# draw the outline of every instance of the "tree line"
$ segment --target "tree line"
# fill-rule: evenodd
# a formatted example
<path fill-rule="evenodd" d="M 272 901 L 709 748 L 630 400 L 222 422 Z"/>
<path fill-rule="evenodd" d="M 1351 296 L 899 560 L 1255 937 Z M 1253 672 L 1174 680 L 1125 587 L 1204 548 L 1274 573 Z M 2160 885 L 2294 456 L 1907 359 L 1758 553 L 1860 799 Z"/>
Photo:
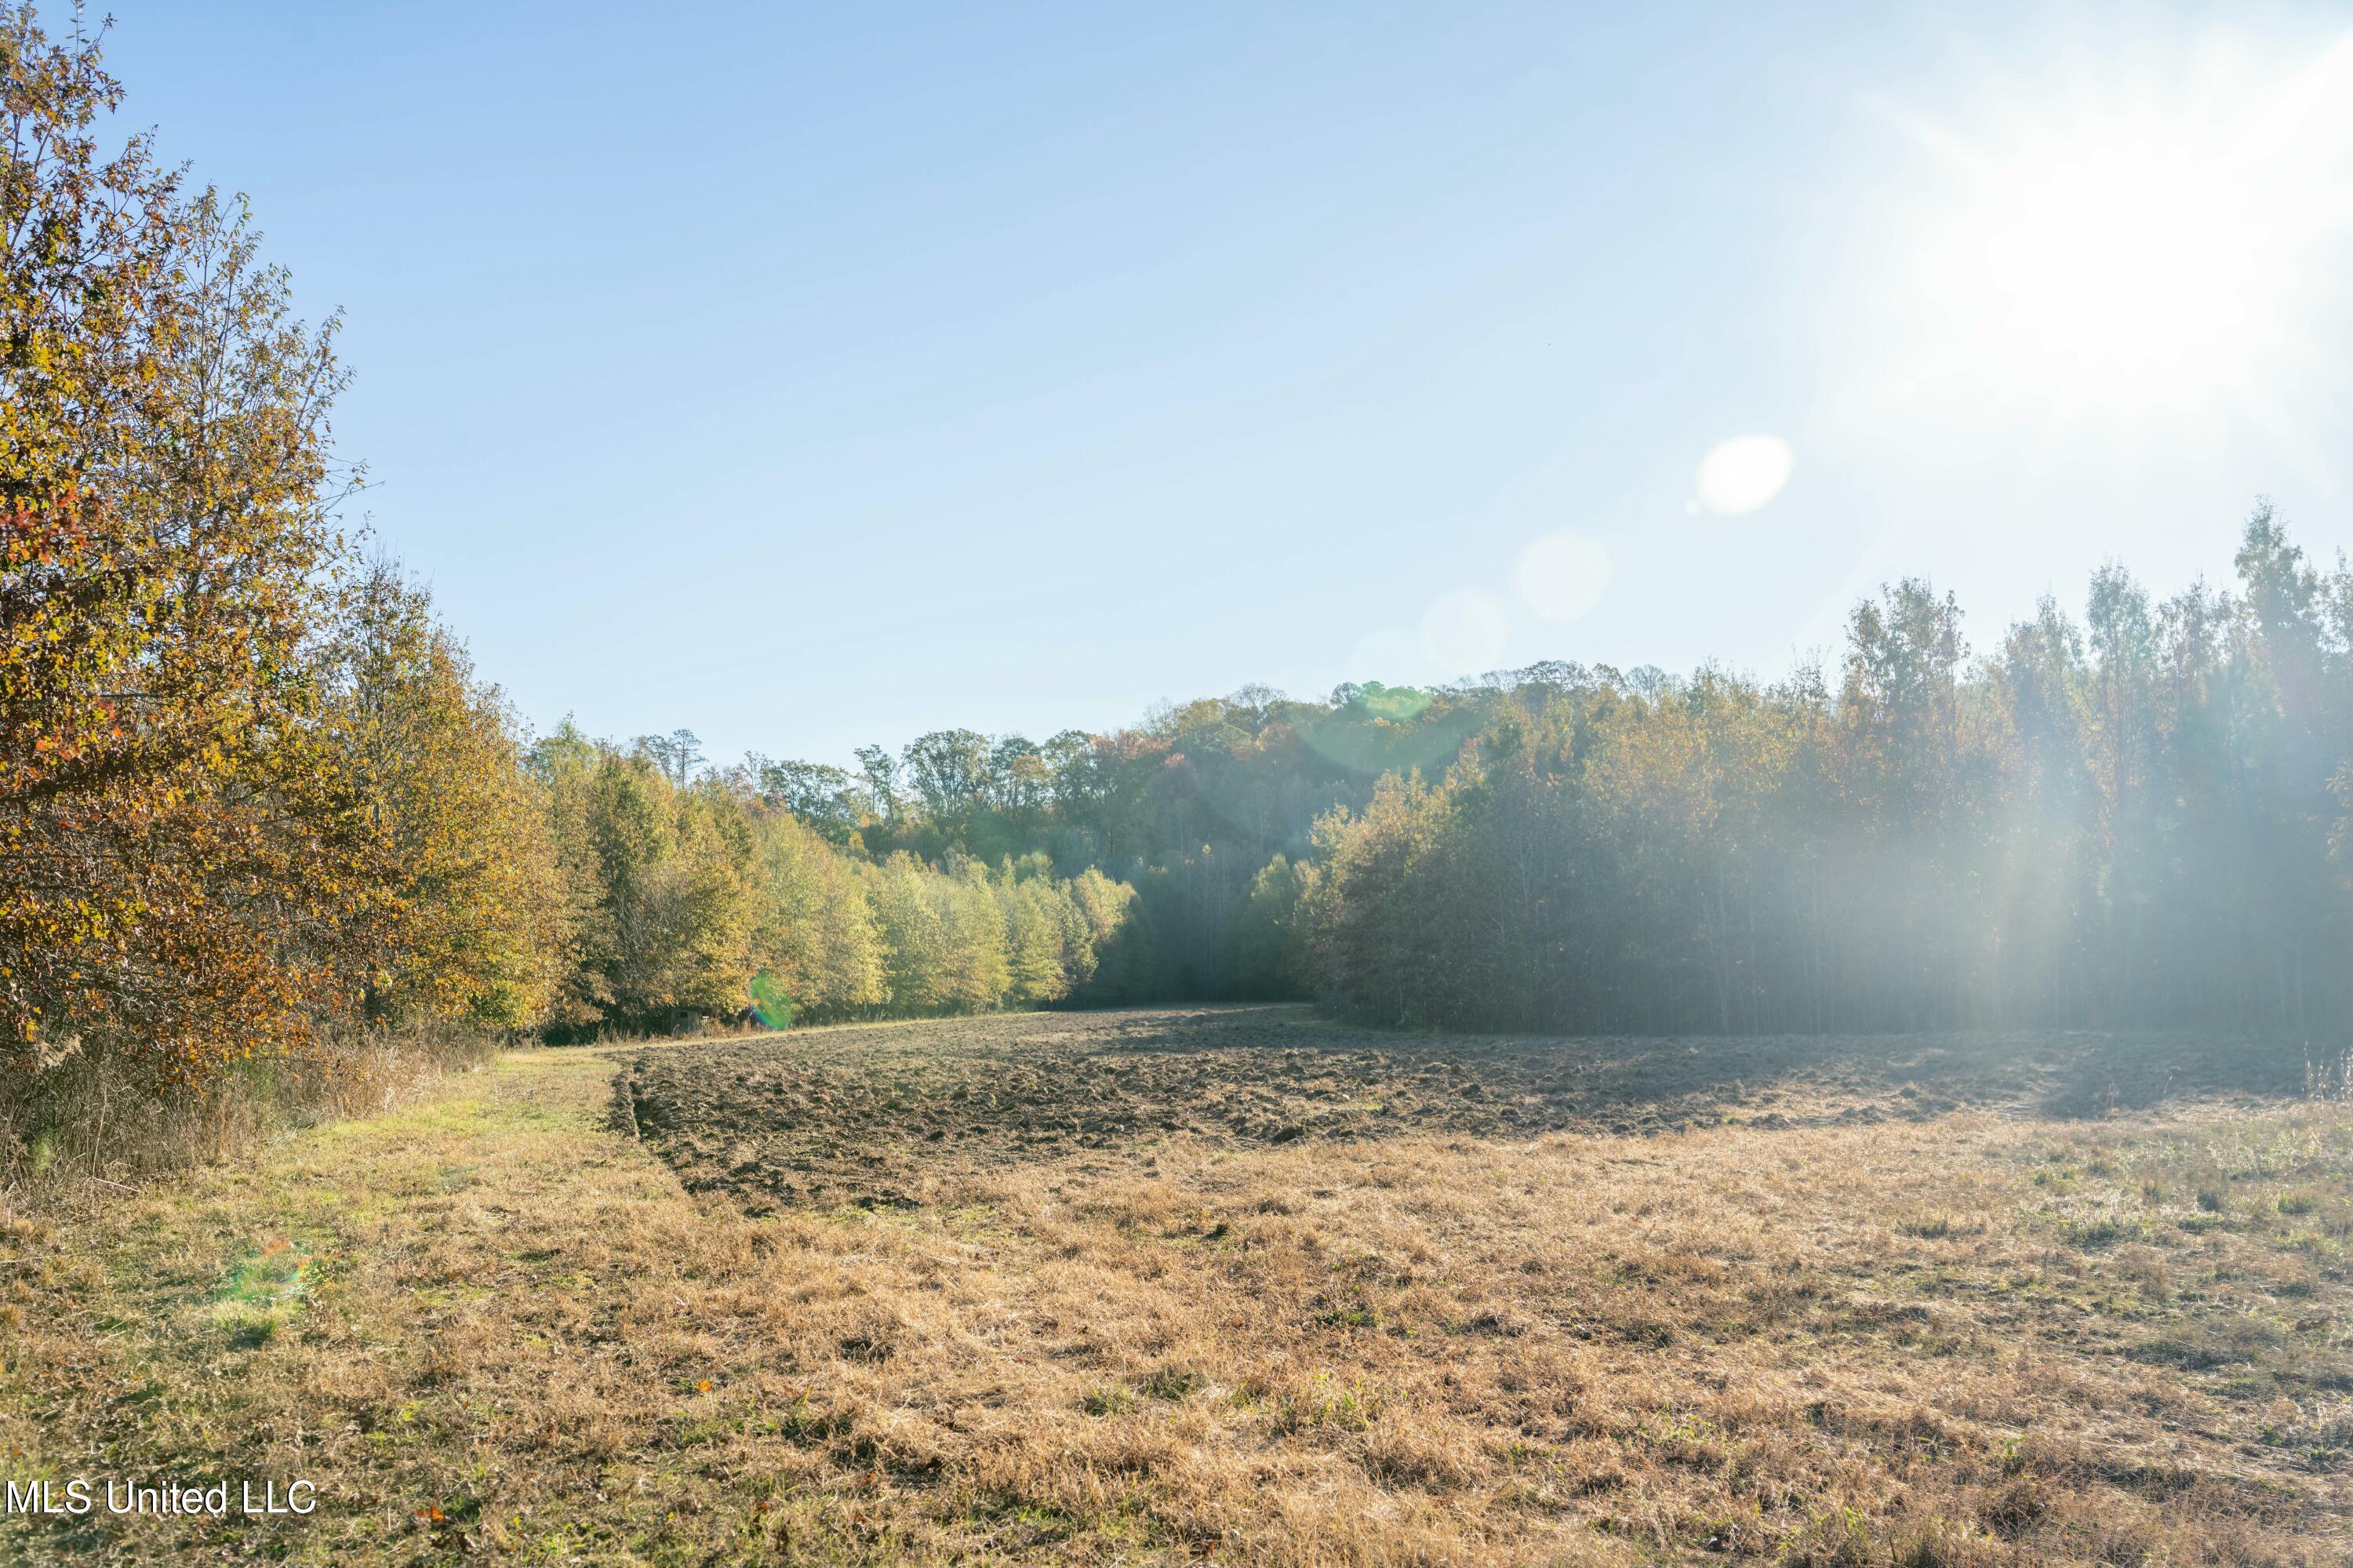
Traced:
<path fill-rule="evenodd" d="M 1973 651 L 1957 602 L 1911 578 L 1855 607 L 1841 656 L 1770 683 L 1713 665 L 1689 675 L 1552 662 L 1432 691 L 1347 685 L 1318 703 L 1257 689 L 1162 710 L 1131 730 L 1030 741 L 952 731 L 922 736 L 896 757 L 869 747 L 856 773 L 751 757 L 734 775 L 835 842 L 869 846 L 987 845 L 1104 869 L 1135 887 L 1155 998 L 1314 997 L 1355 1018 L 1395 1025 L 1620 1033 L 1876 1032 L 1968 1028 L 2203 1028 L 2342 1036 L 2353 1004 L 2353 571 L 2311 562 L 2267 503 L 2244 525 L 2229 588 L 2196 584 L 2162 600 L 2113 562 L 2094 574 L 2080 614 L 2051 602 Z"/>
<path fill-rule="evenodd" d="M 716 773 L 851 853 L 874 859 L 902 852 L 923 859 L 1043 855 L 1066 876 L 1094 867 L 1132 885 L 1145 939 L 1140 989 L 1154 1000 L 1282 998 L 1304 995 L 1293 930 L 1270 925 L 1270 896 L 1298 877 L 1318 818 L 1339 807 L 1362 808 L 1384 775 L 1444 768 L 1480 729 L 1496 697 L 1482 686 L 1427 691 L 1370 683 L 1344 685 L 1327 699 L 1293 700 L 1262 686 L 1158 710 L 1136 726 L 1102 735 L 1066 730 L 1044 741 L 957 729 L 922 735 L 894 754 L 880 744 L 858 749 L 856 769 L 754 754 Z M 700 755 L 691 735 L 661 741 L 665 756 Z"/>
<path fill-rule="evenodd" d="M 1076 1001 L 1105 1002 L 1140 998 L 1145 936 L 1133 916 L 1134 890 L 1091 867 L 1059 877 L 1044 854 L 1003 855 L 993 864 L 952 848 L 934 863 L 900 849 L 877 857 L 852 852 L 743 785 L 741 772 L 689 774 L 687 735 L 623 746 L 587 739 L 567 722 L 527 751 L 523 771 L 543 801 L 561 895 L 575 913 L 545 1022 L 560 1033 L 615 1025 L 663 1028 L 685 1014 L 731 1017 L 750 1010 L 769 1023 L 870 1016 L 907 1016 Z"/>
<path fill-rule="evenodd" d="M 2160 602 L 2117 566 L 2098 573 L 2080 617 L 2050 604 L 1973 653 L 1954 600 L 1906 580 L 1855 609 L 1841 659 L 1769 683 L 1710 665 L 1687 677 L 1556 662 L 1434 690 L 1351 683 L 1317 701 L 1256 688 L 1155 711 L 1131 728 L 1033 739 L 950 729 L 857 752 L 855 768 L 760 755 L 713 767 L 687 730 L 623 742 L 529 730 L 413 583 L 336 524 L 360 475 L 336 462 L 328 417 L 343 382 L 332 327 L 306 328 L 239 207 L 159 165 L 146 139 L 102 152 L 98 128 L 121 97 L 85 33 L 50 40 L 25 5 L 0 10 L 5 145 L 0 206 L 0 1061 L 19 1081 L 77 1052 L 185 1087 L 339 1028 L 430 1020 L 566 1037 L 751 1014 L 773 1022 L 1152 1000 L 1306 997 L 1388 1025 L 1645 1033 L 2189 1026 L 2322 1033 L 2353 1022 L 2348 803 L 2353 785 L 2353 576 L 2308 562 L 2268 507 L 2247 524 L 2230 590 L 2196 586 Z"/>
<path fill-rule="evenodd" d="M 2353 573 L 2316 570 L 2266 505 L 2245 525 L 2233 593 L 2196 586 L 2161 603 L 2115 565 L 2095 575 L 2080 620 L 2049 601 L 1972 660 L 1956 602 L 1908 579 L 1855 609 L 1836 671 L 1805 668 L 1770 686 L 1715 668 L 1681 681 L 1559 665 L 1502 683 L 1487 723 L 1442 776 L 1386 778 L 1364 810 L 1335 810 L 1314 828 L 1316 877 L 1297 909 L 1314 983 L 1346 1012 L 1388 1022 L 1624 1033 L 1873 1032 L 1968 1028 L 2204 1028 L 2343 1037 L 2352 1021 Z"/>
<path fill-rule="evenodd" d="M 160 164 L 146 136 L 104 150 L 99 133 L 121 95 L 81 25 L 52 39 L 27 5 L 0 16 L 0 1089 L 15 1095 L 64 1061 L 101 1062 L 157 1086 L 202 1089 L 248 1061 L 301 1050 L 328 1031 L 438 1020 L 491 1032 L 669 1028 L 685 1014 L 806 1019 L 943 1012 L 1137 995 L 1145 985 L 1134 891 L 1095 873 L 1059 876 L 1040 855 L 858 854 L 725 778 L 692 775 L 672 743 L 599 744 L 566 727 L 535 740 L 394 562 L 368 556 L 336 519 L 363 476 L 335 461 L 329 416 L 344 382 L 332 323 L 311 329 L 294 314 L 286 274 L 265 262 L 244 207 Z"/>

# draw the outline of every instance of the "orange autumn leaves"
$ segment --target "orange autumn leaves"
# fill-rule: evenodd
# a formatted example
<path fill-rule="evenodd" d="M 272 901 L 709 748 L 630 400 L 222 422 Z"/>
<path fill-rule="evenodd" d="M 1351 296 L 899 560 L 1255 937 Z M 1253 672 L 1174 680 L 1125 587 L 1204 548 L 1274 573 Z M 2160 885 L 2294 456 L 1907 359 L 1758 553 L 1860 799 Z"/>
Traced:
<path fill-rule="evenodd" d="M 29 5 L 0 7 L 0 1070 L 86 1050 L 134 1059 L 160 1085 L 200 1086 L 231 1061 L 301 1044 L 325 1015 L 408 1002 L 463 1012 L 494 980 L 418 976 L 409 934 L 429 928 L 437 896 L 480 897 L 416 821 L 426 795 L 478 812 L 504 785 L 458 774 L 517 770 L 503 715 L 444 643 L 441 679 L 386 692 L 353 679 L 353 630 L 395 585 L 355 571 L 332 514 L 340 486 L 326 415 L 343 381 L 329 330 L 311 331 L 292 316 L 285 275 L 262 263 L 243 212 L 158 166 L 144 138 L 102 155 L 95 128 L 121 98 L 90 35 L 47 37 Z M 424 756 L 435 783 L 392 798 L 406 748 Z M 534 1005 L 529 982 L 486 1012 L 508 1022 Z"/>

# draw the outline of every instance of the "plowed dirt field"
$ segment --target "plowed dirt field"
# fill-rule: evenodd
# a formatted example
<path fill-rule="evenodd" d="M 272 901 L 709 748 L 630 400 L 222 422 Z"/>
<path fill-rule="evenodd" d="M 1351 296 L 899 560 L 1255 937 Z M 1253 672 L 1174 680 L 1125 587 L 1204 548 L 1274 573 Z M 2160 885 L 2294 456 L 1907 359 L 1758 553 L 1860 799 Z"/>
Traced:
<path fill-rule="evenodd" d="M 1261 1006 L 1009 1015 L 822 1030 L 648 1049 L 628 1064 L 616 1088 L 622 1117 L 679 1169 L 689 1190 L 732 1190 L 756 1213 L 778 1203 L 912 1206 L 971 1202 L 1008 1168 L 1055 1161 L 1101 1172 L 1174 1138 L 1230 1149 L 1434 1133 L 1505 1139 L 1551 1132 L 1642 1135 L 1736 1123 L 1767 1130 L 1929 1118 L 1966 1107 L 2010 1107 L 2023 1114 L 2073 1119 L 2146 1106 L 2169 1097 L 2294 1093 L 2306 1064 L 2299 1046 L 2236 1046 L 2219 1055 L 2209 1042 L 2137 1043 L 2127 1051 L 2103 1038 L 2063 1034 L 1850 1039 L 1796 1037 L 1666 1041 L 1404 1034 L 1331 1025 L 1302 1008 Z"/>

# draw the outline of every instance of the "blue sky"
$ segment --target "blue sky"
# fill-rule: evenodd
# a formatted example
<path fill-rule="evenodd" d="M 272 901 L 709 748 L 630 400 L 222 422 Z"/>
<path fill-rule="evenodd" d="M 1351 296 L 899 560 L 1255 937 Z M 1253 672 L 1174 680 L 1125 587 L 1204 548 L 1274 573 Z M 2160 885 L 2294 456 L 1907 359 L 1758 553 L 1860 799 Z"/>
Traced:
<path fill-rule="evenodd" d="M 116 0 L 108 58 L 169 156 L 250 199 L 307 312 L 346 312 L 343 450 L 371 466 L 364 511 L 531 720 L 618 736 L 691 726 L 717 759 L 751 750 L 828 759 L 948 725 L 1041 736 L 1256 682 L 1314 695 L 1344 680 L 1429 681 L 1552 657 L 1685 669 L 1707 656 L 1771 676 L 1836 641 L 1844 609 L 1880 580 L 1918 572 L 1959 593 L 1980 650 L 2046 591 L 2073 602 L 2099 560 L 2118 555 L 2160 590 L 2227 573 L 2237 523 L 2263 493 L 2318 555 L 2353 544 L 2352 270 L 2353 15 L 2337 7 L 1187 6 L 243 5 Z M 1787 454 L 1726 511 L 1701 464 L 1744 435 Z"/>

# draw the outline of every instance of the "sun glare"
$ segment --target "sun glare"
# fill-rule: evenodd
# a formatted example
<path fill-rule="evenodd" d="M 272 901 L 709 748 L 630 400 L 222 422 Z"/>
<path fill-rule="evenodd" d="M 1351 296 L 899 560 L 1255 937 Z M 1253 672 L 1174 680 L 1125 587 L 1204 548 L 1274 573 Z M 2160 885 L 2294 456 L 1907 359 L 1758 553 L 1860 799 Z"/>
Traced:
<path fill-rule="evenodd" d="M 2205 407 L 2217 397 L 2246 396 L 2269 366 L 2302 352 L 2306 313 L 2339 291 L 2331 250 L 2346 231 L 2348 152 L 2353 152 L 2353 40 L 2293 69 L 2187 72 L 2197 86 L 2168 90 L 2153 79 L 2079 83 L 2053 107 L 1983 114 L 1966 130 L 1912 122 L 1948 176 L 1929 196 L 1911 241 L 1913 375 L 1966 396 L 2007 396 L 2063 412 L 2135 412 L 2158 405 Z"/>
<path fill-rule="evenodd" d="M 2287 281 L 2275 274 L 2285 259 L 2263 242 L 2265 205 L 2261 193 L 2221 158 L 2132 137 L 2052 149 L 2050 158 L 2018 170 L 1979 216 L 1980 230 L 1955 257 L 2006 340 L 2047 362 L 2103 376 L 2131 376 L 2208 367 L 2269 327 Z"/>

